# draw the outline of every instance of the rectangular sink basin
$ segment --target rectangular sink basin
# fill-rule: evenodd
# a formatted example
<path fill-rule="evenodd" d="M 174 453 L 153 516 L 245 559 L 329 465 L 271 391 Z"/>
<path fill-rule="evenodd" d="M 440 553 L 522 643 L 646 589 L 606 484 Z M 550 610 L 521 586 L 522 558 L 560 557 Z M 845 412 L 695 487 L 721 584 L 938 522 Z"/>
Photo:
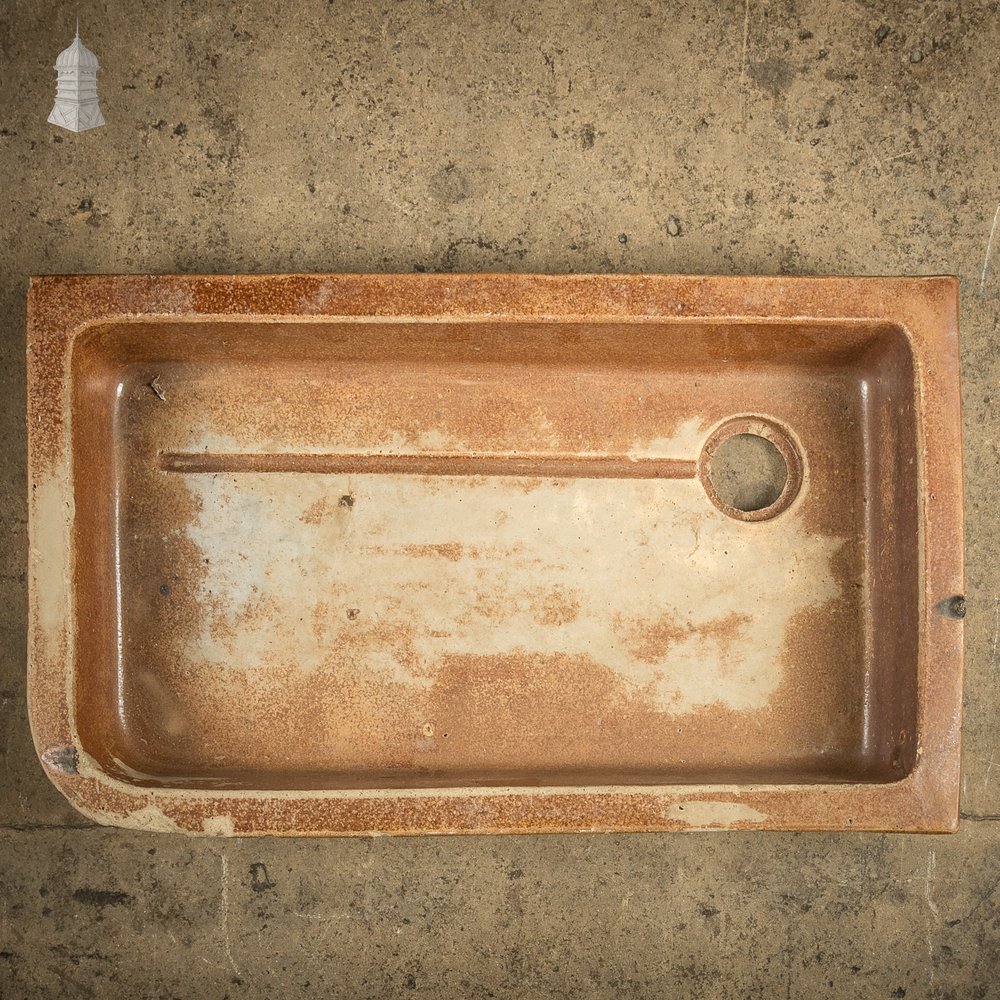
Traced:
<path fill-rule="evenodd" d="M 963 543 L 957 289 L 955 278 L 752 278 L 632 276 L 406 275 L 402 276 L 94 276 L 34 278 L 29 300 L 30 625 L 29 690 L 32 731 L 45 772 L 80 811 L 104 824 L 202 834 L 341 834 L 738 828 L 945 831 L 957 826 L 962 677 Z"/>

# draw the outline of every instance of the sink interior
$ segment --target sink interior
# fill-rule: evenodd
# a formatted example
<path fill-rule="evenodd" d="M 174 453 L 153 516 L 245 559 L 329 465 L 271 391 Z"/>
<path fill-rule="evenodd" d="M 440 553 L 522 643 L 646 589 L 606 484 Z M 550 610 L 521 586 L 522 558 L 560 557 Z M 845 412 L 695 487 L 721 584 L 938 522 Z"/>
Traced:
<path fill-rule="evenodd" d="M 894 324 L 873 322 L 504 322 L 138 320 L 98 324 L 76 338 L 71 373 L 75 649 L 73 713 L 82 746 L 106 772 L 134 785 L 263 789 L 892 782 L 909 774 L 916 754 L 918 599 L 918 462 L 913 365 L 906 335 Z"/>

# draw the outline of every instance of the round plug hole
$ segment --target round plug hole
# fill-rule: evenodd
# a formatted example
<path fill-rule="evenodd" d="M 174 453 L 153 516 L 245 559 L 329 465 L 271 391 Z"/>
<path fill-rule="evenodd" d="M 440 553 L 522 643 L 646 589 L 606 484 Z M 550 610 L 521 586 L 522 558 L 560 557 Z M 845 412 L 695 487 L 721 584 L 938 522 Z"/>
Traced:
<path fill-rule="evenodd" d="M 728 516 L 745 521 L 761 521 L 775 516 L 787 508 L 798 494 L 802 481 L 802 460 L 790 434 L 775 422 L 762 417 L 739 417 L 725 422 L 714 431 L 704 446 L 699 464 L 699 474 L 705 491 L 714 505 Z"/>
<path fill-rule="evenodd" d="M 783 491 L 787 480 L 787 467 L 784 459 L 777 447 L 763 436 L 745 433 L 735 435 L 723 441 L 716 450 L 711 461 L 710 476 L 717 495 L 726 504 L 744 512 L 759 511 L 774 504 Z"/>

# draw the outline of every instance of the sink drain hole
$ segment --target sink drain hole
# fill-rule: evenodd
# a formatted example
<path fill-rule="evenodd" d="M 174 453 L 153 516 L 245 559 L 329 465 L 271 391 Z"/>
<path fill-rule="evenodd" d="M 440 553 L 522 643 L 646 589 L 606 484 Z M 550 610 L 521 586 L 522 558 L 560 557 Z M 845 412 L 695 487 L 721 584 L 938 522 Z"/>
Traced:
<path fill-rule="evenodd" d="M 759 521 L 774 517 L 788 507 L 798 494 L 802 480 L 802 460 L 790 434 L 775 422 L 759 417 L 739 417 L 728 421 L 716 429 L 704 446 L 699 464 L 699 474 L 706 492 L 713 504 L 730 517 L 746 521 Z"/>
<path fill-rule="evenodd" d="M 712 457 L 709 474 L 715 491 L 722 502 L 744 512 L 755 512 L 770 506 L 780 497 L 787 481 L 787 466 L 778 448 L 763 436 L 745 433 L 732 436 L 721 443 Z"/>

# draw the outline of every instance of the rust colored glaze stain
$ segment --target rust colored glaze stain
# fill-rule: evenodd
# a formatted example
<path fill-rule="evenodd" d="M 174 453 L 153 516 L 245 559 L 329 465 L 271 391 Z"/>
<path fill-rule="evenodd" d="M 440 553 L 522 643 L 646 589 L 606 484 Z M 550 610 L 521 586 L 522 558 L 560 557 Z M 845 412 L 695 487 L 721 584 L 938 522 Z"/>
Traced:
<path fill-rule="evenodd" d="M 118 826 L 208 834 L 341 834 L 727 828 L 949 830 L 957 823 L 962 641 L 962 509 L 956 282 L 952 279 L 420 276 L 50 277 L 32 282 L 28 341 L 31 576 L 29 688 L 32 726 L 41 762 L 56 785 L 87 815 Z"/>

